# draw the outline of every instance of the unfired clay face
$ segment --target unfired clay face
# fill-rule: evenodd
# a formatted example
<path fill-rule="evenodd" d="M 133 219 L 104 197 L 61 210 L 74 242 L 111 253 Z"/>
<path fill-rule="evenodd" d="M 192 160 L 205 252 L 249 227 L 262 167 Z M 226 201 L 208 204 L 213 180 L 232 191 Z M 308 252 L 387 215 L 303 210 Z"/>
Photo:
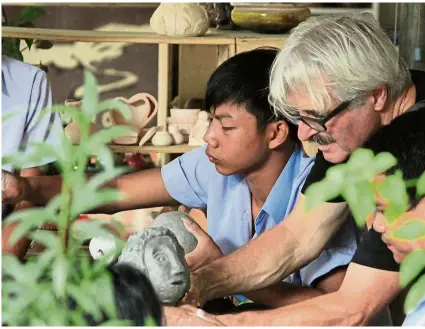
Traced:
<path fill-rule="evenodd" d="M 167 228 L 172 231 L 177 238 L 179 243 L 183 248 L 186 254 L 193 251 L 196 247 L 198 242 L 193 234 L 187 230 L 183 222 L 185 218 L 189 220 L 194 221 L 189 215 L 183 212 L 166 212 L 156 217 L 151 227 L 163 227 Z"/>
<path fill-rule="evenodd" d="M 169 229 L 162 227 L 148 227 L 144 231 L 131 235 L 118 261 L 130 264 L 140 270 L 148 276 L 162 303 L 168 305 L 173 305 L 183 297 L 190 287 L 190 282 L 189 271 L 185 259 L 185 254 L 183 249 L 179 244 L 175 236 Z"/>
<path fill-rule="evenodd" d="M 184 296 L 188 288 L 188 283 L 187 270 L 183 255 L 176 247 L 173 240 L 168 236 L 161 236 L 150 240 L 145 246 L 144 259 L 145 265 L 149 274 L 149 277 L 161 301 L 165 304 L 173 304 Z"/>

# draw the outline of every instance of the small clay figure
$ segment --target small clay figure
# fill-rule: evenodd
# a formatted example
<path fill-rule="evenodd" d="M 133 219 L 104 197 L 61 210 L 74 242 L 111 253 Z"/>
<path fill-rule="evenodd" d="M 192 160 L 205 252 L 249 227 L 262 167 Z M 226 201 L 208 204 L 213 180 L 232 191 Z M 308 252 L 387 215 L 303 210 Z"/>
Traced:
<path fill-rule="evenodd" d="M 207 131 L 209 126 L 209 120 L 208 113 L 205 111 L 200 111 L 198 114 L 198 119 L 189 136 L 189 142 L 188 144 L 192 146 L 201 146 L 205 144 L 205 142 L 203 138 Z"/>
<path fill-rule="evenodd" d="M 198 242 L 195 236 L 190 232 L 186 228 L 183 222 L 184 219 L 195 221 L 189 215 L 183 212 L 173 211 L 175 212 L 167 212 L 163 213 L 155 218 L 151 227 L 165 227 L 172 231 L 176 237 L 179 243 L 183 248 L 186 254 L 192 252 L 196 247 Z"/>
<path fill-rule="evenodd" d="M 151 141 L 154 146 L 168 146 L 173 144 L 173 140 L 171 135 L 166 131 L 157 131 L 154 136 L 153 136 Z"/>
<path fill-rule="evenodd" d="M 171 230 L 164 227 L 149 227 L 142 231 L 130 236 L 117 263 L 127 263 L 138 269 L 149 278 L 161 302 L 166 305 L 175 305 L 179 300 L 183 298 L 190 286 L 190 282 L 189 271 L 186 263 L 184 250 Z"/>
<path fill-rule="evenodd" d="M 184 141 L 184 137 L 180 132 L 177 126 L 175 125 L 170 125 L 168 129 L 168 131 L 172 137 L 173 141 L 173 144 L 178 145 L 182 144 Z"/>

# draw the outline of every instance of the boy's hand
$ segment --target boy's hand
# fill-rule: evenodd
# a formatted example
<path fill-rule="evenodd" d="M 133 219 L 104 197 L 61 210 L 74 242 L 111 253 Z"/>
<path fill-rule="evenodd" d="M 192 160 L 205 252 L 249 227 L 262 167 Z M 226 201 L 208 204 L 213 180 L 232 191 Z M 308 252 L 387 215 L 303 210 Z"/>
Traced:
<path fill-rule="evenodd" d="M 2 179 L 1 177 L 2 183 L 2 203 L 15 204 L 19 202 L 25 198 L 27 186 L 26 178 L 16 175 L 14 175 L 8 171 L 2 170 Z"/>
<path fill-rule="evenodd" d="M 209 235 L 195 222 L 188 219 L 184 219 L 183 222 L 187 230 L 195 236 L 198 241 L 196 248 L 185 256 L 186 261 L 190 270 L 193 271 L 202 266 L 214 260 L 223 256 L 222 252 Z"/>

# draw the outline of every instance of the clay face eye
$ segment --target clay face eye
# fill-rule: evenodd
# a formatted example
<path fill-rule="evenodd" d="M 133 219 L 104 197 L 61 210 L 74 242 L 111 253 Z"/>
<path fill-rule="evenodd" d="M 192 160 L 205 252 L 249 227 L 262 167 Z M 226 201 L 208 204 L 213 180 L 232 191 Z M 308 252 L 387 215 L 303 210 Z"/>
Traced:
<path fill-rule="evenodd" d="M 166 254 L 164 254 L 160 252 L 154 254 L 154 258 L 159 264 L 164 263 L 167 259 L 165 255 Z"/>

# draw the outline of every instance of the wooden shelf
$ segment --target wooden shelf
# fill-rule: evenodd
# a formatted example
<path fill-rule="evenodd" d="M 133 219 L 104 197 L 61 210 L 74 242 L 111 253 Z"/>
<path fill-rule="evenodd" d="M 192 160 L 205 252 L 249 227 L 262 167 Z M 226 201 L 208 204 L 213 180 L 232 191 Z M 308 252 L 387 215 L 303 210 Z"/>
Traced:
<path fill-rule="evenodd" d="M 39 39 L 57 41 L 99 42 L 116 42 L 139 43 L 191 44 L 196 45 L 234 45 L 236 39 L 282 40 L 286 38 L 286 34 L 275 35 L 273 34 L 261 34 L 253 32 L 241 30 L 229 31 L 222 31 L 214 29 L 210 29 L 205 35 L 198 37 L 172 37 L 159 35 L 153 32 L 148 26 L 143 29 L 147 32 L 133 32 L 80 30 L 55 29 L 35 28 L 28 28 L 10 27 L 4 26 L 2 29 L 2 37 L 18 38 L 25 39 Z"/>
<path fill-rule="evenodd" d="M 137 146 L 119 145 L 109 145 L 111 150 L 116 153 L 155 153 L 176 154 L 185 153 L 200 146 L 190 146 L 186 144 L 182 144 L 183 145 L 160 146 L 146 145 L 141 147 Z"/>

